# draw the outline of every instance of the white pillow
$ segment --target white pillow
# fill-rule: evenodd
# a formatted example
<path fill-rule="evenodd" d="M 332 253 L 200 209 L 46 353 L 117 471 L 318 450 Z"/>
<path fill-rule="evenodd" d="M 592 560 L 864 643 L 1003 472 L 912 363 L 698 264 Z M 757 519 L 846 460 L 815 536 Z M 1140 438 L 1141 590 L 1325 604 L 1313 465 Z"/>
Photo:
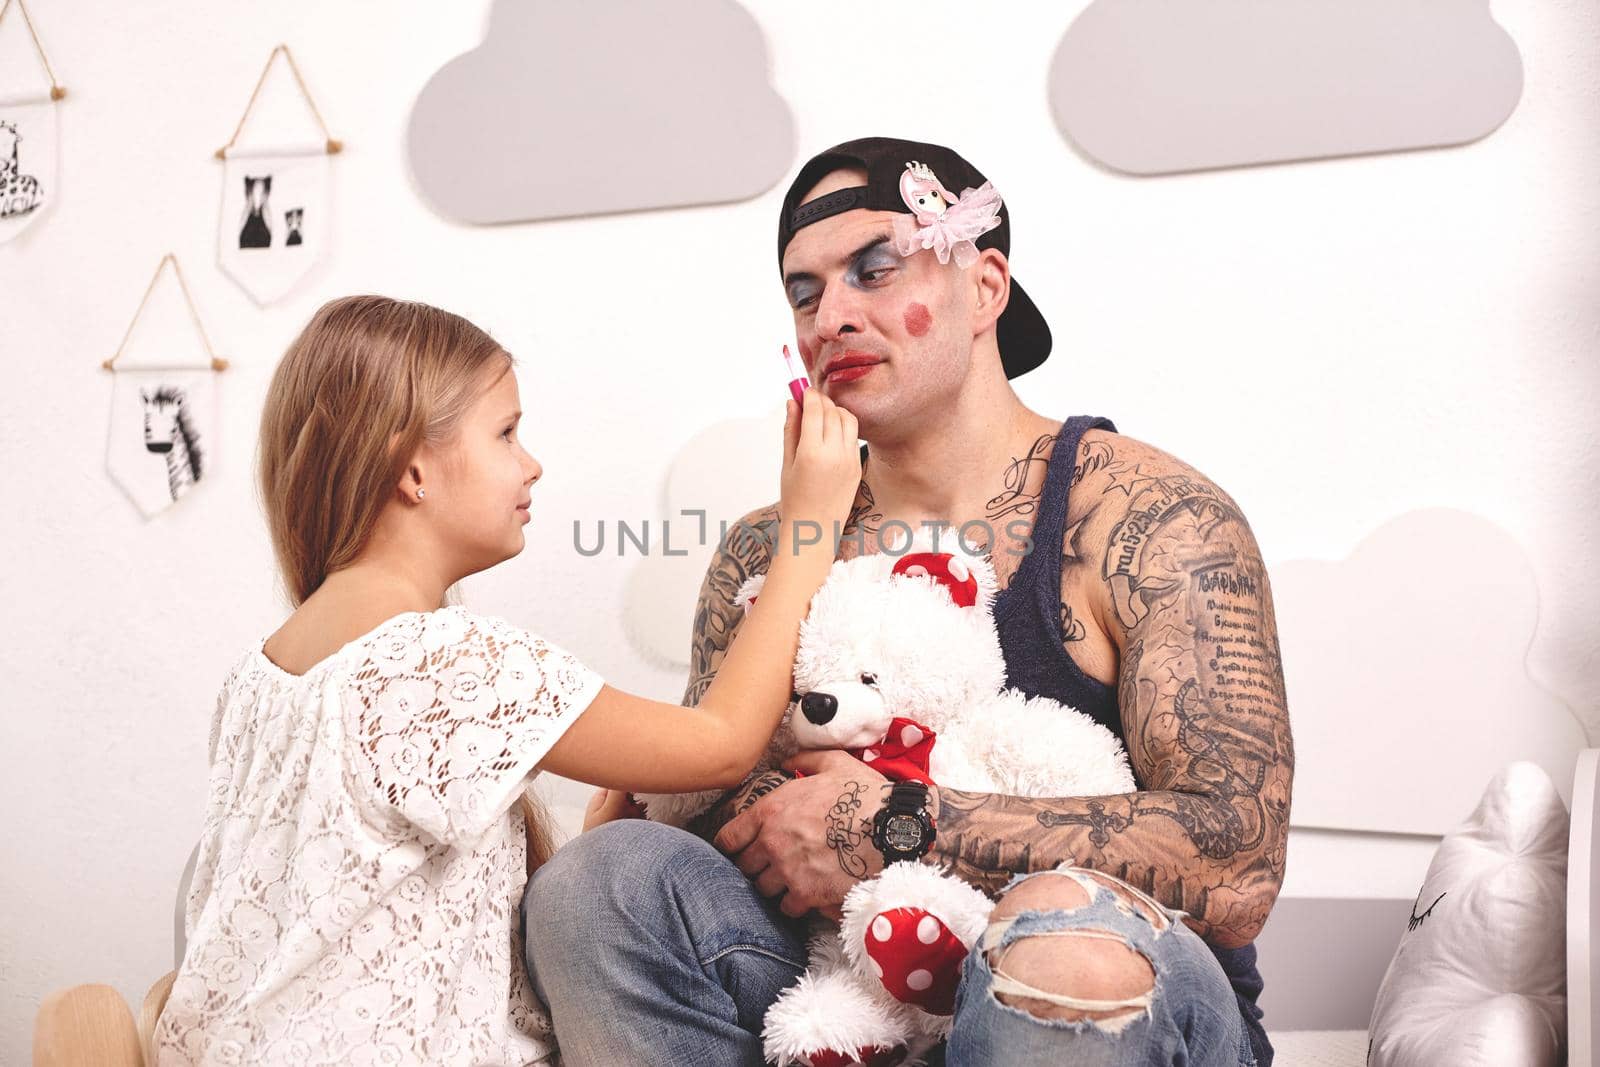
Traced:
<path fill-rule="evenodd" d="M 1565 887 L 1569 815 L 1549 776 L 1536 764 L 1517 761 L 1495 776 L 1473 814 L 1443 839 L 1433 859 L 1400 945 L 1378 992 L 1370 1029 L 1368 1067 L 1557 1067 L 1565 1053 Z"/>

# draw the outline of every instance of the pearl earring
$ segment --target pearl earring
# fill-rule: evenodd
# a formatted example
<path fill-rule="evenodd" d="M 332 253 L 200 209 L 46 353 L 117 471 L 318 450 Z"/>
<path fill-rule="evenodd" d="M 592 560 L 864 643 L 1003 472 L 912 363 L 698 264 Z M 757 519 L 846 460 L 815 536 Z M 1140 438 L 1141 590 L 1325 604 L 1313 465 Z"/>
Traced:
<path fill-rule="evenodd" d="M 419 488 L 417 491 L 417 499 L 419 500 L 423 499 L 424 495 L 424 490 Z"/>

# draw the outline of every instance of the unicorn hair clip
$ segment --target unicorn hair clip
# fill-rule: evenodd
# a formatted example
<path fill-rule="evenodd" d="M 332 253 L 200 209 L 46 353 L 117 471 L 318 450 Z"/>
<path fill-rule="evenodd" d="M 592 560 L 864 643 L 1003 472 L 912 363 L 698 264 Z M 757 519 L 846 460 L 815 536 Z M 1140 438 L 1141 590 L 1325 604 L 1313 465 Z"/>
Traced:
<path fill-rule="evenodd" d="M 958 267 L 965 268 L 978 258 L 975 240 L 1000 224 L 1001 197 L 988 180 L 976 189 L 967 189 L 958 197 L 951 194 L 926 164 L 912 160 L 900 176 L 899 189 L 903 200 L 913 214 L 897 216 L 894 222 L 896 244 L 903 257 L 924 249 L 934 250 L 941 264 L 948 263 L 953 254 Z"/>

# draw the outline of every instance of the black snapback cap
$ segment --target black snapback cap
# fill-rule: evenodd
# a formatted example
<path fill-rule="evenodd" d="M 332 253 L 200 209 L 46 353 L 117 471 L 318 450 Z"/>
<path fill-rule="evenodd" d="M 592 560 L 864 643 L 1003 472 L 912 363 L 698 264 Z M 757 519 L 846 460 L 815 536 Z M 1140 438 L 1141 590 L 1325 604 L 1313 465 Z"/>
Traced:
<path fill-rule="evenodd" d="M 858 209 L 912 213 L 900 194 L 900 176 L 913 160 L 927 165 L 945 187 L 956 193 L 985 184 L 985 177 L 961 156 L 944 146 L 887 138 L 865 138 L 839 144 L 813 157 L 801 168 L 785 196 L 780 213 L 777 250 L 780 269 L 784 252 L 798 229 L 846 211 Z M 1038 309 L 1013 275 L 1008 303 L 996 326 L 997 343 L 1007 378 L 1014 378 L 1042 364 L 1051 352 L 1051 331 Z M 868 185 L 837 190 L 800 205 L 799 200 L 827 174 L 845 168 L 866 170 Z M 981 235 L 974 243 L 980 249 L 994 248 L 1009 257 L 1009 210 L 1002 200 L 999 226 Z"/>

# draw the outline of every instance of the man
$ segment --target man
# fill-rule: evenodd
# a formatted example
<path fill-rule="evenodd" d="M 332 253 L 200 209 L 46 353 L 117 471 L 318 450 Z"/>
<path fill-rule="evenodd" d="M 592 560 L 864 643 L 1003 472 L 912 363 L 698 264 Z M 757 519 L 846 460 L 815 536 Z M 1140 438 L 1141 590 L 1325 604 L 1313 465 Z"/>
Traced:
<path fill-rule="evenodd" d="M 804 929 L 784 917 L 837 916 L 845 893 L 896 855 L 872 820 L 893 799 L 896 812 L 922 806 L 923 859 L 1000 896 L 987 937 L 968 957 L 946 1054 L 950 1063 L 1115 1063 L 1270 1064 L 1271 1054 L 1253 1002 L 1260 988 L 1252 942 L 1273 905 L 1282 879 L 1294 761 L 1272 603 L 1261 553 L 1237 504 L 1204 476 L 1157 448 L 1118 434 L 1107 420 L 1046 418 L 1025 408 L 1007 380 L 1042 363 L 1051 346 L 1046 322 L 1009 273 L 1009 215 L 978 171 L 941 146 L 873 138 L 831 148 L 802 167 L 781 208 L 778 253 L 801 353 L 814 384 L 857 416 L 869 453 L 840 554 L 884 550 L 885 528 L 938 526 L 986 545 L 1001 577 L 996 613 L 1010 686 L 1070 703 L 1122 737 L 1141 790 L 1125 796 L 1035 799 L 893 785 L 844 752 L 803 753 L 779 771 L 753 777 L 699 826 L 720 852 L 681 831 L 633 820 L 609 823 L 571 843 L 534 879 L 525 901 L 531 969 L 569 1063 L 759 1063 L 761 1015 L 804 968 Z M 766 568 L 776 510 L 753 511 L 720 545 L 699 596 L 687 705 L 704 693 L 742 619 L 732 597 L 745 578 Z"/>

